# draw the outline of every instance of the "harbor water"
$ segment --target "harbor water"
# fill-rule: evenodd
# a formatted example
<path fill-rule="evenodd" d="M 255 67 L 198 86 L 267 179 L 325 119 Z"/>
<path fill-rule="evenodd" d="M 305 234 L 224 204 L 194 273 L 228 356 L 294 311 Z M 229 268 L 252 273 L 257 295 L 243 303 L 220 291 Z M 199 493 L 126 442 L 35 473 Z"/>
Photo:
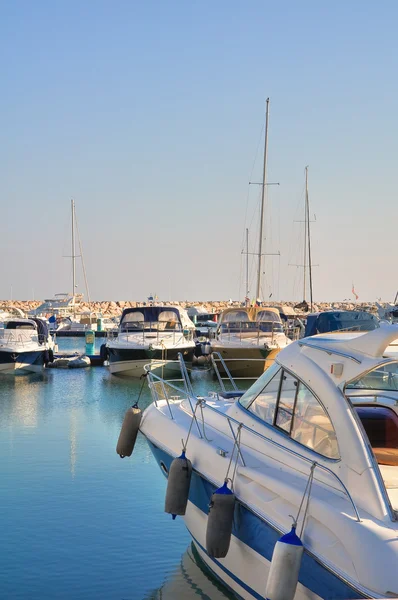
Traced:
<path fill-rule="evenodd" d="M 105 367 L 83 369 L 47 369 L 40 374 L 0 375 L 0 450 L 2 459 L 0 476 L 1 500 L 0 523 L 0 598 L 40 600 L 52 599 L 117 600 L 202 598 L 218 600 L 231 597 L 206 571 L 193 549 L 182 518 L 174 520 L 163 512 L 166 483 L 143 437 L 139 434 L 133 457 L 122 460 L 116 454 L 115 447 L 126 408 L 136 400 L 142 381 L 111 376 Z M 58 340 L 60 351 L 84 350 L 84 339 L 65 338 Z M 140 401 L 142 409 L 152 401 L 146 384 Z"/>

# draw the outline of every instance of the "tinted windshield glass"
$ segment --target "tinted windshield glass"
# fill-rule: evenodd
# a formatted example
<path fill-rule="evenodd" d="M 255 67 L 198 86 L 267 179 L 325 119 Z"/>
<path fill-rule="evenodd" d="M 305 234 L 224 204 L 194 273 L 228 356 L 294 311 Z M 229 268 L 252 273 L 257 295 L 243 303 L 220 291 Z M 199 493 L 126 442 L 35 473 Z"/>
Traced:
<path fill-rule="evenodd" d="M 393 362 L 382 366 L 354 380 L 347 385 L 347 389 L 360 389 L 394 391 L 398 391 L 398 362 Z"/>

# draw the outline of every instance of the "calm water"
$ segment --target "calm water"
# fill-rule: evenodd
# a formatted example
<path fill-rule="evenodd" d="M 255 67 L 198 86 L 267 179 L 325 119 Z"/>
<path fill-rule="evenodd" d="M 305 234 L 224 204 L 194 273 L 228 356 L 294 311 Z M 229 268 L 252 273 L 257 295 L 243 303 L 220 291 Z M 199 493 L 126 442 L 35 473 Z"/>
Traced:
<path fill-rule="evenodd" d="M 0 502 L 0 599 L 118 599 L 122 600 L 149 599 L 205 598 L 219 600 L 231 597 L 198 564 L 182 519 L 173 520 L 163 512 L 166 481 L 161 474 L 143 437 L 139 434 L 133 457 L 122 460 L 116 455 L 115 448 L 125 410 L 137 396 L 141 382 L 111 376 L 105 368 L 48 370 L 39 375 L 0 376 Z M 84 349 L 84 339 L 59 339 L 60 350 Z M 152 401 L 146 387 L 142 397 L 142 408 Z M 200 385 L 204 375 L 199 373 L 195 378 Z"/>

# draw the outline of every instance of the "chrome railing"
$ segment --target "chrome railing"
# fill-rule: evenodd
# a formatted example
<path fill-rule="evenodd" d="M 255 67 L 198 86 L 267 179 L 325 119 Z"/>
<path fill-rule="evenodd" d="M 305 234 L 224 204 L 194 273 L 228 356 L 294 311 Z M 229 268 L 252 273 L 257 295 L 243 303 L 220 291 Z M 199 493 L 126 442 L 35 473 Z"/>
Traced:
<path fill-rule="evenodd" d="M 219 382 L 221 388 L 223 392 L 227 392 L 224 383 L 223 379 L 225 379 L 221 377 L 220 371 L 216 363 L 217 359 L 221 364 L 234 391 L 239 391 L 233 378 L 224 360 L 218 351 L 211 354 L 211 361 L 214 371 Z"/>
<path fill-rule="evenodd" d="M 219 339 L 226 339 L 229 341 L 238 339 L 242 344 L 245 341 L 255 341 L 260 345 L 260 337 L 270 339 L 271 344 L 274 343 L 275 334 L 283 332 L 282 322 L 270 321 L 255 322 L 247 321 L 238 321 L 236 322 L 230 322 L 220 323 L 216 331 L 216 337 Z M 268 326 L 270 329 L 264 329 L 264 326 Z"/>
<path fill-rule="evenodd" d="M 142 322 L 137 330 L 123 326 L 115 330 L 110 330 L 107 334 L 107 341 L 116 341 L 119 336 L 122 336 L 123 342 L 149 344 L 155 344 L 160 345 L 166 341 L 171 341 L 174 345 L 182 341 L 193 341 L 194 334 L 194 330 L 183 329 L 179 324 L 176 328 L 166 327 L 166 323 L 164 323 L 165 327 L 161 328 L 163 322 Z"/>
<path fill-rule="evenodd" d="M 199 398 L 185 390 L 182 390 L 169 382 L 163 380 L 150 371 L 148 371 L 148 375 L 149 385 L 155 405 L 158 409 L 158 403 L 161 399 L 166 401 L 171 419 L 174 420 L 172 406 L 176 398 L 180 401 L 181 395 L 185 393 L 193 415 L 194 415 L 195 407 L 198 402 L 202 405 L 202 409 L 206 408 L 214 412 L 227 420 L 230 430 L 236 443 L 237 433 L 234 432 L 232 424 L 265 441 L 275 447 L 297 458 L 321 471 L 328 474 L 337 481 L 342 491 L 348 499 L 354 512 L 357 522 L 361 521 L 357 507 L 352 497 L 345 484 L 333 470 L 320 463 L 293 450 L 258 432 L 207 403 L 204 398 Z M 174 399 L 166 393 L 166 386 L 178 392 L 178 396 L 174 394 Z M 289 464 L 273 457 L 268 454 L 269 458 L 283 464 L 288 467 L 293 468 Z M 197 426 L 200 438 L 206 437 L 201 432 L 197 416 L 195 420 Z M 246 466 L 241 451 L 239 453 L 243 466 Z M 159 397 L 158 388 L 162 389 L 163 397 Z M 203 409 L 202 412 L 203 428 L 205 424 L 205 419 Z M 192 388 L 190 383 L 188 387 Z"/>

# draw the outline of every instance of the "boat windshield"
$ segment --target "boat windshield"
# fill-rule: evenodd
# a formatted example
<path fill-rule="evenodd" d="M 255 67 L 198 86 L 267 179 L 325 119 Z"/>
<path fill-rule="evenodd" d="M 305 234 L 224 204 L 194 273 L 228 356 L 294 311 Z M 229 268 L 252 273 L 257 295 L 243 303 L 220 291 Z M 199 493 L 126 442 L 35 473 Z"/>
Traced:
<path fill-rule="evenodd" d="M 136 311 L 125 314 L 121 324 L 121 332 L 131 332 L 160 331 L 182 329 L 176 313 L 172 311 L 165 310 L 159 312 L 156 319 L 149 321 L 144 319 L 149 318 L 143 313 L 145 312 Z"/>
<path fill-rule="evenodd" d="M 398 391 L 398 362 L 394 361 L 381 366 L 367 373 L 348 383 L 345 389 L 375 390 L 392 391 Z"/>

